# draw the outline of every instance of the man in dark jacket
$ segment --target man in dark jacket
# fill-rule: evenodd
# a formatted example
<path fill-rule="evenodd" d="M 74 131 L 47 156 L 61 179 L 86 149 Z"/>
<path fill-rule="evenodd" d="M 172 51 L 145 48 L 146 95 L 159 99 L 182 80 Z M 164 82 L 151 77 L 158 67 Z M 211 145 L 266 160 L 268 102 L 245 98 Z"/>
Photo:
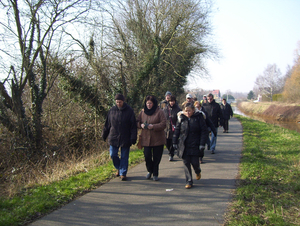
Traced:
<path fill-rule="evenodd" d="M 216 129 L 216 134 L 212 133 L 211 136 L 211 144 L 210 142 L 211 153 L 214 154 L 217 140 L 217 134 L 218 128 L 220 125 L 220 120 L 222 120 L 223 119 L 221 109 L 219 104 L 215 102 L 213 94 L 209 93 L 207 97 L 208 101 L 208 103 L 204 103 L 203 106 L 207 113 L 209 118 L 210 118 L 214 125 Z"/>
<path fill-rule="evenodd" d="M 177 113 L 181 111 L 181 110 L 178 105 L 174 96 L 170 96 L 170 99 L 168 104 L 163 110 L 165 115 L 167 119 L 166 130 L 165 128 L 166 136 L 166 146 L 169 152 L 169 161 L 173 161 L 174 153 L 174 149 L 172 144 L 173 134 L 174 133 L 177 121 Z"/>
<path fill-rule="evenodd" d="M 102 133 L 102 137 L 104 141 L 108 138 L 108 141 L 110 145 L 110 155 L 112 159 L 114 166 L 117 170 L 116 176 L 121 176 L 121 180 L 126 180 L 126 176 L 128 168 L 128 162 L 130 146 L 136 143 L 137 137 L 137 128 L 135 115 L 133 109 L 123 101 L 125 101 L 124 95 L 118 93 L 115 97 L 116 106 L 113 106 L 108 113 L 104 127 Z M 119 158 L 118 153 L 120 147 L 121 149 L 121 158 Z"/>
<path fill-rule="evenodd" d="M 221 123 L 223 127 L 224 128 L 223 133 L 228 133 L 228 123 L 229 119 L 233 116 L 233 112 L 231 106 L 226 101 L 226 99 L 224 99 L 222 100 L 221 109 L 223 117 L 222 122 L 223 123 Z"/>

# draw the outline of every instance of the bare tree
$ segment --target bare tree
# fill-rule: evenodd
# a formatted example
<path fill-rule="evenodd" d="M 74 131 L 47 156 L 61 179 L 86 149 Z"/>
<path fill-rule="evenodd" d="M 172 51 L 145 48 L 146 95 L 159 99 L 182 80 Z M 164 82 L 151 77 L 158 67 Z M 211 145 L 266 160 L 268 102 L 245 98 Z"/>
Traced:
<path fill-rule="evenodd" d="M 114 1 L 111 9 L 115 9 L 110 14 L 113 20 L 113 27 L 110 45 L 117 57 L 123 62 L 122 66 L 129 103 L 135 107 L 140 107 L 142 100 L 146 95 L 151 93 L 157 96 L 163 96 L 166 90 L 171 90 L 176 96 L 184 92 L 183 87 L 186 84 L 187 76 L 194 67 L 200 64 L 201 61 L 211 50 L 210 46 L 203 40 L 210 32 L 209 16 L 211 5 L 208 1 L 176 0 L 157 1 L 153 0 L 131 1 Z"/>
<path fill-rule="evenodd" d="M 34 1 L 7 0 L 1 2 L 0 14 L 3 15 L 0 24 L 1 37 L 0 42 L 1 58 L 6 60 L 2 63 L 1 74 L 7 73 L 7 77 L 4 81 L 0 82 L 0 92 L 2 97 L 2 101 L 0 105 L 0 122 L 11 131 L 21 135 L 25 142 L 36 150 L 40 149 L 42 142 L 42 125 L 41 118 L 43 110 L 43 103 L 58 73 L 49 71 L 49 62 L 62 52 L 66 52 L 69 47 L 69 43 L 64 37 L 64 32 L 70 23 L 76 24 L 86 18 L 91 6 L 91 2 L 86 0 L 66 1 L 62 0 L 52 1 L 44 1 L 40 0 Z M 23 98 L 24 90 L 27 85 L 30 89 L 30 103 L 23 103 Z"/>
<path fill-rule="evenodd" d="M 282 75 L 280 70 L 275 63 L 274 65 L 269 64 L 264 71 L 262 75 L 260 75 L 256 78 L 254 90 L 257 90 L 259 94 L 263 95 L 271 101 L 272 101 L 273 95 L 281 92 L 283 88 L 284 84 Z"/>

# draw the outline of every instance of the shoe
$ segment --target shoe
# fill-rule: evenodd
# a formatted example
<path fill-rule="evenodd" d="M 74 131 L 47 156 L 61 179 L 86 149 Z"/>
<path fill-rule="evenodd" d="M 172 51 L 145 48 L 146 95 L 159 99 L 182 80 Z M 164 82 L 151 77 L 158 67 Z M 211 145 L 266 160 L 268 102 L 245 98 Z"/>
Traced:
<path fill-rule="evenodd" d="M 117 172 L 116 171 L 115 176 L 119 177 L 120 176 L 119 171 L 118 169 Z"/>
<path fill-rule="evenodd" d="M 212 149 L 211 154 L 215 154 L 215 151 L 213 150 Z"/>
<path fill-rule="evenodd" d="M 173 156 L 170 156 L 169 159 L 169 161 L 173 161 Z"/>
<path fill-rule="evenodd" d="M 126 181 L 127 177 L 125 176 L 121 176 L 121 180 L 124 181 Z"/>
<path fill-rule="evenodd" d="M 204 163 L 203 162 L 203 158 L 201 156 L 200 158 L 200 164 Z"/>
<path fill-rule="evenodd" d="M 224 131 L 223 129 L 223 133 L 226 133 L 225 129 Z"/>
<path fill-rule="evenodd" d="M 151 173 L 149 171 L 147 175 L 146 174 L 146 179 L 150 179 L 151 177 Z"/>
<path fill-rule="evenodd" d="M 153 176 L 153 181 L 158 181 L 158 176 Z"/>
<path fill-rule="evenodd" d="M 196 179 L 199 180 L 200 180 L 201 176 L 201 172 L 198 174 L 196 174 Z"/>
<path fill-rule="evenodd" d="M 228 133 L 228 130 L 225 132 Z"/>
<path fill-rule="evenodd" d="M 189 189 L 193 186 L 189 184 L 185 185 L 186 190 L 187 189 Z"/>

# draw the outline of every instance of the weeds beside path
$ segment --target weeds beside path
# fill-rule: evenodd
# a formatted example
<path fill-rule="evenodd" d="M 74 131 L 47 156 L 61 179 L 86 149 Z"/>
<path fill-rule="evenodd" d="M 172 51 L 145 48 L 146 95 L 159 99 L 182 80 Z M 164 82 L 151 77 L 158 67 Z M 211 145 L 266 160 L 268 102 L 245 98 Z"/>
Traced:
<path fill-rule="evenodd" d="M 299 133 L 279 127 L 240 116 L 235 116 L 241 121 L 243 128 L 243 150 L 240 168 L 240 178 L 238 181 L 236 194 L 226 218 L 226 225 L 300 225 L 300 151 L 299 147 L 300 139 Z"/>
<path fill-rule="evenodd" d="M 85 173 L 81 173 L 63 180 L 55 182 L 45 186 L 39 186 L 25 190 L 20 194 L 17 195 L 12 198 L 6 198 L 2 197 L 0 200 L 0 226 L 17 225 L 23 225 L 56 209 L 68 203 L 75 198 L 82 195 L 114 177 L 114 168 L 111 161 L 110 162 L 97 168 Z M 143 152 L 140 150 L 130 151 L 129 164 L 132 167 L 143 160 Z"/>

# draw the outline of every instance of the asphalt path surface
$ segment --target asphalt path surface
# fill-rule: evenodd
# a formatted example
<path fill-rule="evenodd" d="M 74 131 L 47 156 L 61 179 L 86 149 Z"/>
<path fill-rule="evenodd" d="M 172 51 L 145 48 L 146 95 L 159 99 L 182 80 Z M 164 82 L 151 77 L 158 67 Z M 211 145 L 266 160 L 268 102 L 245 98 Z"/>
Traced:
<path fill-rule="evenodd" d="M 145 177 L 147 173 L 144 162 L 130 169 L 127 175 L 127 181 L 121 181 L 120 178 L 115 178 L 96 189 L 73 201 L 65 206 L 34 222 L 29 225 L 36 226 L 94 226 L 99 225 L 103 226 L 112 225 L 116 226 L 133 225 L 159 225 L 164 226 L 173 225 L 223 225 L 224 219 L 224 214 L 231 200 L 235 187 L 235 180 L 238 175 L 238 170 L 242 148 L 242 126 L 236 118 L 232 118 L 229 122 L 229 133 L 223 133 L 223 129 L 219 128 L 217 140 L 216 153 L 212 155 L 209 151 L 205 150 L 204 163 L 201 164 L 202 176 L 200 180 L 195 180 L 195 174 L 193 173 L 194 186 L 190 189 L 185 189 L 185 178 L 182 160 L 175 156 L 174 161 L 169 162 L 167 150 L 165 150 L 160 165 L 158 181 L 148 180 Z"/>

